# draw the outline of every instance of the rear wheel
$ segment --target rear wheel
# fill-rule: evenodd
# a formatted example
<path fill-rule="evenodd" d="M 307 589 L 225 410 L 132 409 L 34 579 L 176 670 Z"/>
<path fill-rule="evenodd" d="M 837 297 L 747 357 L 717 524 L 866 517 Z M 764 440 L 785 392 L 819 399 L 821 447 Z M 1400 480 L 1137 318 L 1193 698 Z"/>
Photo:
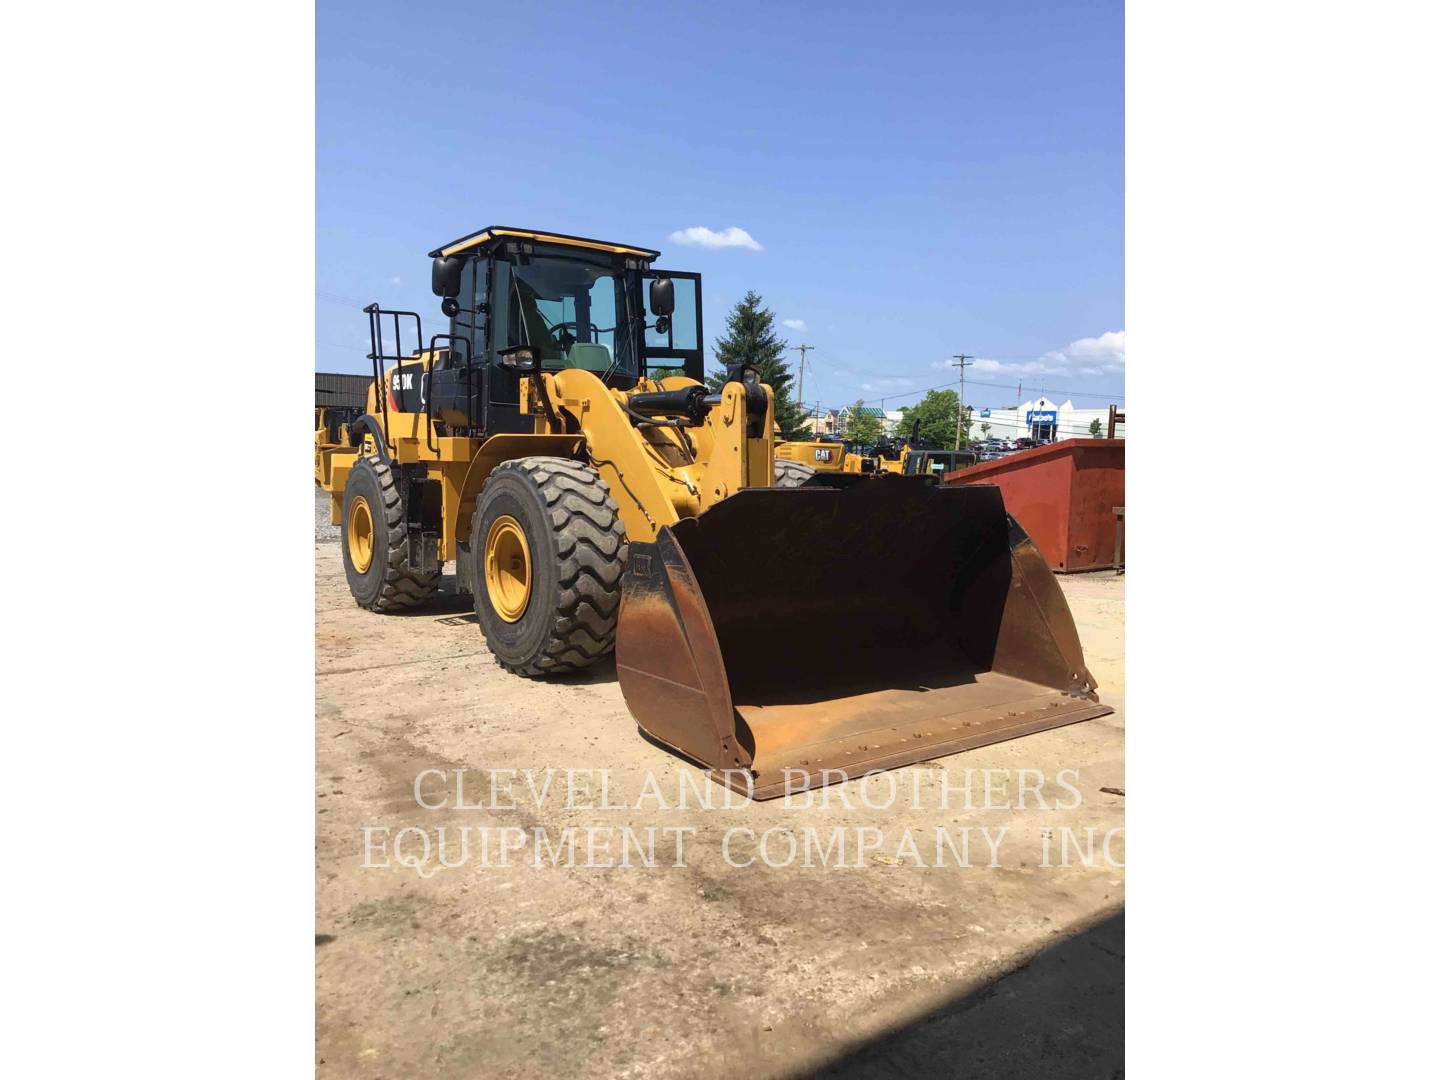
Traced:
<path fill-rule="evenodd" d="M 438 589 L 441 573 L 423 574 L 410 568 L 403 499 L 392 468 L 377 457 L 359 457 L 351 469 L 345 486 L 342 504 L 342 554 L 348 584 L 358 605 L 371 611 L 386 612 L 410 609 L 430 599 Z"/>
<path fill-rule="evenodd" d="M 816 469 L 805 464 L 777 458 L 774 463 L 774 487 L 800 487 L 816 474 Z"/>
<path fill-rule="evenodd" d="M 474 605 L 489 648 L 503 668 L 525 676 L 559 674 L 585 668 L 613 649 L 627 545 L 617 506 L 603 480 L 593 468 L 565 458 L 528 457 L 502 463 L 487 477 L 471 525 L 471 549 L 475 554 Z"/>

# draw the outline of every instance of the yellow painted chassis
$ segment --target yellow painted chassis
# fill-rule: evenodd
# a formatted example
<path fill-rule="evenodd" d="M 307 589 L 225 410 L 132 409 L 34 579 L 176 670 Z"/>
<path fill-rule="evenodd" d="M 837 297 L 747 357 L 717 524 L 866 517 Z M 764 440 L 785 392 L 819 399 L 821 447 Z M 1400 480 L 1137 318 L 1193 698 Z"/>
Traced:
<path fill-rule="evenodd" d="M 777 443 L 775 447 L 775 457 L 809 466 L 818 472 L 835 473 L 862 473 L 861 457 L 847 451 L 843 443 L 819 440 L 805 441 L 789 441 Z"/>
<path fill-rule="evenodd" d="M 629 393 L 679 389 L 700 384 L 684 376 L 642 381 L 630 392 L 608 388 L 594 373 L 580 368 L 526 375 L 522 380 L 521 413 L 532 418 L 533 432 L 497 434 L 485 439 L 431 434 L 427 441 L 425 413 L 377 409 L 375 386 L 370 389 L 366 411 L 389 436 L 388 454 L 396 465 L 425 465 L 427 478 L 441 484 L 440 562 L 455 561 L 459 543 L 466 540 L 478 496 L 492 469 L 506 461 L 536 455 L 565 457 L 592 464 L 609 486 L 629 540 L 652 542 L 661 527 L 695 516 L 744 487 L 767 487 L 773 484 L 773 394 L 764 385 L 766 415 L 758 426 L 749 422 L 744 385 L 728 382 L 700 425 L 684 428 L 635 423 L 622 405 Z M 317 482 L 330 494 L 332 523 L 340 524 L 344 490 L 351 467 L 360 455 L 376 452 L 373 435 L 366 434 L 360 446 L 328 448 L 317 462 Z M 424 353 L 415 360 L 429 369 L 432 357 Z M 765 433 L 764 437 L 747 437 L 747 428 Z"/>

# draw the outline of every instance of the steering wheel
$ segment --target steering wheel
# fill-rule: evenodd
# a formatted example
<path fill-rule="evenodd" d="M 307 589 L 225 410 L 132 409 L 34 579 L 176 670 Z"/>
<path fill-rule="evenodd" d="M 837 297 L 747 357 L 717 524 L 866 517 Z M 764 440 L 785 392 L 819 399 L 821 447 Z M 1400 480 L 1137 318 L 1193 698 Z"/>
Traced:
<path fill-rule="evenodd" d="M 580 324 L 576 321 L 564 321 L 549 325 L 548 329 L 554 334 L 562 348 L 567 351 L 577 340 L 571 329 L 578 330 Z M 600 333 L 600 328 L 595 323 L 590 323 L 589 327 L 592 337 Z"/>
<path fill-rule="evenodd" d="M 576 321 L 564 321 L 549 325 L 550 331 L 563 331 L 569 328 L 578 329 L 580 324 Z M 593 322 L 589 324 L 589 328 L 592 334 L 598 333 L 602 330 Z"/>

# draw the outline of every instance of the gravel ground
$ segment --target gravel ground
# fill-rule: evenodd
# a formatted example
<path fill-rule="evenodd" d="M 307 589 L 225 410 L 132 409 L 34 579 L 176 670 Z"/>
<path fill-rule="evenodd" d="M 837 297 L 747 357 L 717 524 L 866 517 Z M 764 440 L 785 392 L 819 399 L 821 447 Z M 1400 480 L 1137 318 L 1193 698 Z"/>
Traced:
<path fill-rule="evenodd" d="M 339 526 L 330 524 L 330 501 L 328 493 L 317 487 L 315 497 L 315 541 L 331 541 L 338 540 L 340 535 Z"/>
<path fill-rule="evenodd" d="M 351 599 L 323 501 L 316 501 L 316 1060 L 319 1079 L 504 1076 L 552 1080 L 556 1075 L 653 1080 L 877 1076 L 1108 1077 L 1123 1074 L 1124 841 L 1070 861 L 1044 856 L 1050 836 L 1108 837 L 1124 823 L 1124 577 L 1101 572 L 1061 578 L 1091 667 L 1116 714 L 887 773 L 901 794 L 891 803 L 882 776 L 835 786 L 813 805 L 692 803 L 684 792 L 712 787 L 692 765 L 638 736 L 609 658 L 576 677 L 539 681 L 507 675 L 491 658 L 468 600 L 447 589 L 424 609 L 387 617 L 363 611 Z M 863 827 L 879 836 L 883 849 L 837 867 L 786 856 L 787 836 L 844 834 L 852 850 Z M 531 838 L 537 830 L 548 840 L 599 833 L 598 860 L 504 859 L 500 830 Z M 659 863 L 620 861 L 610 831 L 625 828 L 641 838 L 674 828 L 689 832 L 683 861 L 661 842 Z M 976 832 L 970 861 L 930 859 L 935 830 Z M 943 799 L 972 778 L 995 783 L 996 802 Z M 448 832 L 451 860 L 432 854 L 418 870 L 404 858 Z M 778 858 L 757 862 L 754 837 L 774 833 Z M 1018 795 L 1023 775 L 1044 782 L 1045 802 Z M 740 866 L 726 857 L 725 837 L 739 828 Z M 422 778 L 443 798 L 421 802 L 415 793 Z M 915 836 L 923 859 L 896 846 L 900 836 Z M 475 837 L 467 855 L 457 847 L 467 828 Z M 1056 785 L 1066 769 L 1075 798 Z"/>

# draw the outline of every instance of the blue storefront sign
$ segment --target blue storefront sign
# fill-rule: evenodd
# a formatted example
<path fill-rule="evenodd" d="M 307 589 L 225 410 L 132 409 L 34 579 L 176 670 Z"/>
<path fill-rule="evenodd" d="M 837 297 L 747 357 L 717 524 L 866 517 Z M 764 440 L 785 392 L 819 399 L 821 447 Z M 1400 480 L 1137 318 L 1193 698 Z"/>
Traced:
<path fill-rule="evenodd" d="M 1033 425 L 1038 424 L 1045 425 L 1053 425 L 1057 423 L 1058 410 L 1028 410 L 1026 416 L 1026 425 Z"/>

